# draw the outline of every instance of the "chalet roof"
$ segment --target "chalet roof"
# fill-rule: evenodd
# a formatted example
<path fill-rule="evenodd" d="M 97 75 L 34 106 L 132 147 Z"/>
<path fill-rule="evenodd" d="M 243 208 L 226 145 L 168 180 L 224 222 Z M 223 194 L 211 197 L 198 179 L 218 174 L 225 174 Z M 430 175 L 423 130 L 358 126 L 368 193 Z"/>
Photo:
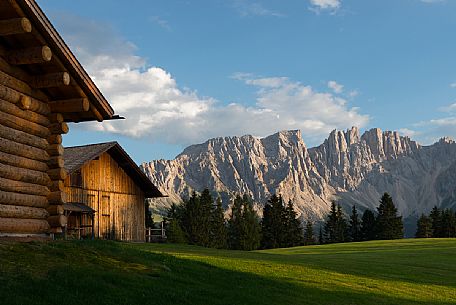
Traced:
<path fill-rule="evenodd" d="M 79 98 L 86 98 L 90 102 L 89 110 L 73 110 L 63 113 L 66 122 L 76 122 L 96 120 L 100 121 L 121 118 L 113 113 L 114 111 L 105 98 L 76 58 L 38 5 L 34 0 L 0 0 L 0 22 L 4 23 L 9 21 L 22 20 L 28 24 L 28 29 L 18 33 L 0 35 L 0 72 L 10 75 L 19 80 L 22 93 L 28 94 L 45 102 L 60 100 L 71 100 Z M 17 54 L 24 50 L 41 49 L 47 46 L 52 53 L 51 60 L 31 63 L 22 63 L 12 62 L 10 54 Z M 58 86 L 43 88 L 34 85 L 33 80 L 38 77 L 57 73 L 66 74 L 66 79 L 70 81 Z M 2 84 L 16 90 L 15 84 L 6 84 L 2 82 Z"/>
<path fill-rule="evenodd" d="M 82 146 L 66 147 L 64 151 L 65 169 L 71 174 L 78 170 L 88 162 L 95 159 L 106 152 L 110 155 L 137 184 L 144 191 L 147 198 L 160 197 L 165 197 L 156 187 L 145 174 L 117 142 L 106 142 L 108 143 L 91 144 Z"/>

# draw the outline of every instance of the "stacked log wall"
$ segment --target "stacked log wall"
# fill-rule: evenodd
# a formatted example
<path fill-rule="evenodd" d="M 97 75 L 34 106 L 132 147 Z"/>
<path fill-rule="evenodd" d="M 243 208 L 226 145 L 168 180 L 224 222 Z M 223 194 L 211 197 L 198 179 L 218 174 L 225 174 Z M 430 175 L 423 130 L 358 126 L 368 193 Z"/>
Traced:
<path fill-rule="evenodd" d="M 128 241 L 144 241 L 145 235 L 145 200 L 144 193 L 140 188 L 108 153 L 103 153 L 98 160 L 93 160 L 84 165 L 77 174 L 80 178 L 75 177 L 76 174 L 69 175 L 65 181 L 65 191 L 67 195 L 67 202 L 82 203 L 92 208 L 95 212 L 94 232 L 96 238 L 107 238 Z M 83 183 L 80 185 L 76 185 L 72 182 L 72 178 Z M 90 233 L 88 228 L 86 234 Z"/>
<path fill-rule="evenodd" d="M 50 227 L 48 221 L 49 214 L 47 210 L 48 204 L 48 197 L 50 193 L 51 180 L 48 174 L 50 157 L 48 151 L 48 138 L 50 134 L 49 127 L 51 123 L 49 119 L 50 112 L 46 102 L 41 101 L 30 95 L 27 87 L 21 90 L 20 81 L 11 76 L 1 73 L 0 78 L 0 236 L 21 234 L 26 235 L 42 234 L 49 233 Z"/>

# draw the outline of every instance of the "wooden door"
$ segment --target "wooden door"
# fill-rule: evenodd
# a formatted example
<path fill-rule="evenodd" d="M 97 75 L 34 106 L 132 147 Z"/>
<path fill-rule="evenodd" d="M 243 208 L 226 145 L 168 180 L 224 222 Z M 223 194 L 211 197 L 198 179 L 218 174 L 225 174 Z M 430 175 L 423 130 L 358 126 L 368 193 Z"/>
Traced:
<path fill-rule="evenodd" d="M 100 232 L 99 237 L 103 239 L 112 239 L 113 235 L 111 231 L 112 226 L 111 225 L 111 202 L 109 194 L 100 194 L 99 199 L 99 228 Z"/>

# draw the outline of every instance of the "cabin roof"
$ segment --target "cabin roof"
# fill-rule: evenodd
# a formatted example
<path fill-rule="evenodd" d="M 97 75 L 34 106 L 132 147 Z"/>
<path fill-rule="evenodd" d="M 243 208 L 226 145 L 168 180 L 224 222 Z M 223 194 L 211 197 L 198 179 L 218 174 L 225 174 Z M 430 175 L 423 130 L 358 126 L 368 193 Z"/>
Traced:
<path fill-rule="evenodd" d="M 89 144 L 89 145 L 70 147 L 66 147 L 64 153 L 65 169 L 71 174 L 83 167 L 88 162 L 97 158 L 102 154 L 106 152 L 113 158 L 144 192 L 146 198 L 163 197 L 164 196 L 124 150 L 117 142 L 106 142 L 108 143 Z"/>
<path fill-rule="evenodd" d="M 39 6 L 34 0 L 0 0 L 0 21 L 14 20 L 20 18 L 26 18 L 31 24 L 32 32 L 0 36 L 0 69 L 26 84 L 31 95 L 46 102 L 82 98 L 88 99 L 90 106 L 88 111 L 81 110 L 76 112 L 70 112 L 62 113 L 66 122 L 77 122 L 98 120 L 99 121 L 115 119 L 119 119 L 108 102 L 63 40 Z M 11 63 L 8 59 L 9 54 L 25 49 L 29 49 L 44 46 L 49 47 L 52 52 L 52 58 L 48 61 L 39 63 L 27 64 Z M 45 88 L 35 88 L 32 81 L 34 77 L 54 73 L 64 73 L 68 73 L 70 77 L 70 84 Z"/>

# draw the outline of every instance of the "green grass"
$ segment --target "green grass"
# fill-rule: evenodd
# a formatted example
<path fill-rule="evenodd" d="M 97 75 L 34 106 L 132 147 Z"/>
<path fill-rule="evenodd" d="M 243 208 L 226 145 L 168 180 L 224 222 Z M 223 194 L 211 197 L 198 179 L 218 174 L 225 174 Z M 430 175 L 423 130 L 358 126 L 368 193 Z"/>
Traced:
<path fill-rule="evenodd" d="M 0 304 L 64 304 L 68 305 L 75 304 L 228 304 L 232 305 L 253 304 L 456 304 L 456 239 L 435 239 L 427 240 L 382 241 L 293 248 L 251 252 L 225 251 L 180 245 L 154 244 L 138 244 L 96 241 L 84 241 L 41 243 L 22 243 L 0 242 Z"/>

